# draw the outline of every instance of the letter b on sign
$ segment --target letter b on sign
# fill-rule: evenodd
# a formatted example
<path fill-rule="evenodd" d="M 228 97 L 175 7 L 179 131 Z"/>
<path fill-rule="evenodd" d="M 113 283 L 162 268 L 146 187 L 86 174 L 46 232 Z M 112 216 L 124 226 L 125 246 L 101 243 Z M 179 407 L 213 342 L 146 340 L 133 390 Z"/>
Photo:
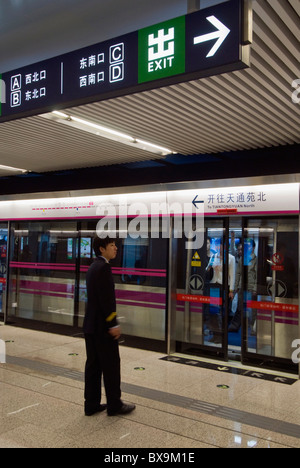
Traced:
<path fill-rule="evenodd" d="M 15 91 L 17 92 L 11 93 L 11 107 L 16 107 L 21 105 L 21 91 Z"/>

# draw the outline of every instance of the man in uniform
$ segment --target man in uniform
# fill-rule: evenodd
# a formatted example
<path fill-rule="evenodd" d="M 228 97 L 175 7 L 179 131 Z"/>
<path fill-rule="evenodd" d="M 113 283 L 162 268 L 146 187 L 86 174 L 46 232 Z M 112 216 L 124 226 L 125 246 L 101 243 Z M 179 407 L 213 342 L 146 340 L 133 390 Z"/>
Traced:
<path fill-rule="evenodd" d="M 90 416 L 106 409 L 109 416 L 129 413 L 135 409 L 135 405 L 124 404 L 121 399 L 120 357 L 118 340 L 121 334 L 121 330 L 117 320 L 115 290 L 113 278 L 109 261 L 116 258 L 117 252 L 115 240 L 107 238 L 103 239 L 96 237 L 94 241 L 93 248 L 97 258 L 89 268 L 86 279 L 87 285 L 87 306 L 83 329 L 84 329 L 87 357 L 85 372 L 85 415 Z M 103 375 L 107 401 L 107 405 L 101 405 L 101 385 L 102 375 Z"/>

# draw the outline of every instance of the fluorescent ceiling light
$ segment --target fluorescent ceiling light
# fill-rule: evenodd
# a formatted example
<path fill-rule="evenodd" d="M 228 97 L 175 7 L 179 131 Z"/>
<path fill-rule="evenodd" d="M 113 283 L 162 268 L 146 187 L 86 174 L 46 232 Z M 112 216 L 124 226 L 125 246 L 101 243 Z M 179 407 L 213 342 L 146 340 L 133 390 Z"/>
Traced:
<path fill-rule="evenodd" d="M 0 170 L 2 170 L 10 172 L 17 172 L 26 173 L 31 172 L 25 169 L 22 169 L 8 166 L 2 165 L 0 165 Z"/>
<path fill-rule="evenodd" d="M 92 128 L 102 133 L 115 136 L 120 138 L 121 139 L 127 140 L 133 142 L 133 138 L 127 135 L 120 132 L 116 131 L 113 130 L 88 121 L 72 116 L 71 118 L 72 120 L 73 121 L 78 123 Z"/>
<path fill-rule="evenodd" d="M 159 155 L 164 156 L 171 154 L 177 154 L 171 150 L 158 145 L 147 142 L 126 134 L 103 126 L 59 111 L 54 111 L 50 113 L 41 115 L 41 116 L 50 120 L 60 122 L 78 129 L 115 141 Z"/>

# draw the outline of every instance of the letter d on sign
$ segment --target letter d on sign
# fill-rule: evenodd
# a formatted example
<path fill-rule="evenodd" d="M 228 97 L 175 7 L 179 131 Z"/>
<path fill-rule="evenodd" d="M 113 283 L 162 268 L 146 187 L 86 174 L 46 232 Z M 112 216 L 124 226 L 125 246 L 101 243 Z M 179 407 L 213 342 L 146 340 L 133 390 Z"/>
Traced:
<path fill-rule="evenodd" d="M 6 362 L 6 345 L 4 341 L 2 340 L 0 340 L 0 364 L 5 364 Z"/>

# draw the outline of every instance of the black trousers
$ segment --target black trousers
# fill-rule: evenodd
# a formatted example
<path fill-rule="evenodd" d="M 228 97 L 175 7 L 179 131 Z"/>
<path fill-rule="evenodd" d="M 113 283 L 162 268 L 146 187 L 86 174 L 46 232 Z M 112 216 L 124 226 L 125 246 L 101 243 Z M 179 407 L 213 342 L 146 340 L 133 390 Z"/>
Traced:
<path fill-rule="evenodd" d="M 119 345 L 117 340 L 115 340 L 108 334 L 85 334 L 85 338 L 87 358 L 85 369 L 85 411 L 93 411 L 98 408 L 101 402 L 102 390 L 102 376 L 103 376 L 107 402 L 107 407 L 108 411 L 117 411 L 122 407 L 121 396 L 120 358 L 119 351 Z"/>

